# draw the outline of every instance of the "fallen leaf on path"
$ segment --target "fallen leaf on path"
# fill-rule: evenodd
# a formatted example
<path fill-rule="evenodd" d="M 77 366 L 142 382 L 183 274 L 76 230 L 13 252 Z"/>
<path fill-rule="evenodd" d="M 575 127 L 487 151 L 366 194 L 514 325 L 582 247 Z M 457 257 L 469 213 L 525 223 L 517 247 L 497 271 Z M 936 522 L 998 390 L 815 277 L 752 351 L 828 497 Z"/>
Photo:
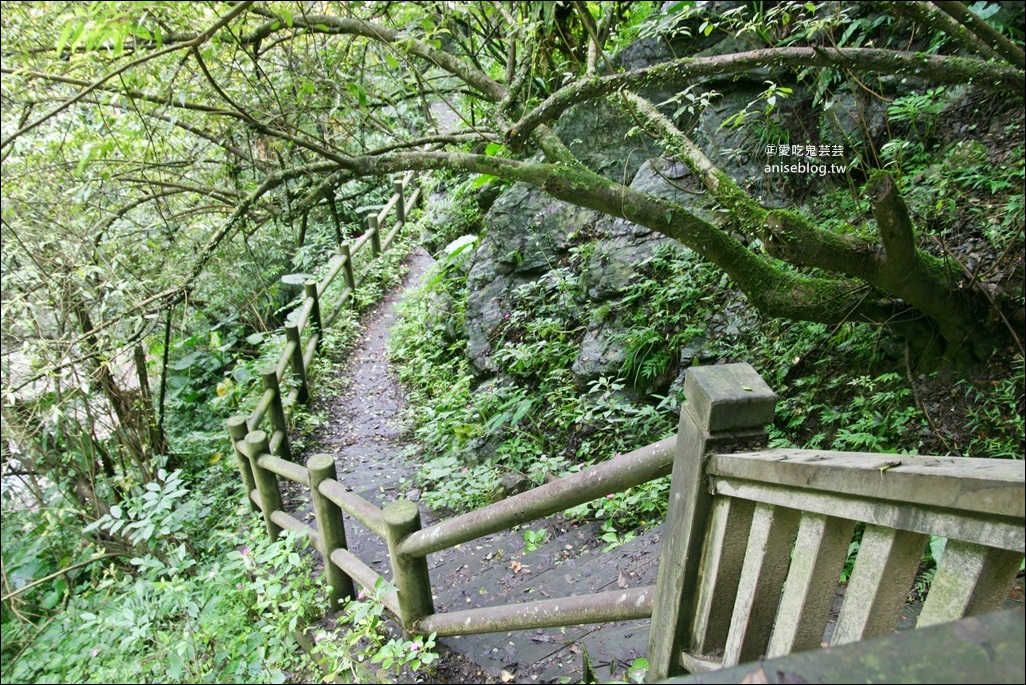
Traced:
<path fill-rule="evenodd" d="M 511 563 L 511 568 L 514 573 L 530 574 L 531 572 L 529 568 L 523 565 L 517 560 L 513 560 Z"/>

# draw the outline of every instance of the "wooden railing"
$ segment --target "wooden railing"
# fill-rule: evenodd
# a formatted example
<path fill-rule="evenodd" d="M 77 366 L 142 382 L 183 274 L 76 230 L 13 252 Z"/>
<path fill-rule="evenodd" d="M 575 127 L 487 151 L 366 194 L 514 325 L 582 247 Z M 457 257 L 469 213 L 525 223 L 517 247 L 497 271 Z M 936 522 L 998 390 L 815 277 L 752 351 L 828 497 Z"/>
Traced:
<path fill-rule="evenodd" d="M 999 609 L 1023 560 L 1026 511 L 1023 461 L 892 455 L 803 450 L 736 451 L 772 418 L 776 397 L 748 364 L 691 369 L 684 385 L 689 404 L 682 410 L 649 644 L 649 679 L 715 670 L 766 656 L 771 658 L 828 644 L 841 645 L 894 632 L 931 534 L 948 539 L 916 627 L 929 626 Z M 829 619 L 856 524 L 864 524 L 859 550 L 835 625 Z"/>
<path fill-rule="evenodd" d="M 381 210 L 367 217 L 367 230 L 351 244 L 342 243 L 323 280 L 304 283 L 304 299 L 284 327 L 287 342 L 277 362 L 262 371 L 263 391 L 254 410 L 248 415 L 233 416 L 227 420 L 228 433 L 234 445 L 238 467 L 248 497 L 254 509 L 263 512 L 268 532 L 274 539 L 284 529 L 308 529 L 303 524 L 282 509 L 277 476 L 309 482 L 310 475 L 306 467 L 293 463 L 288 436 L 288 412 L 299 403 L 307 402 L 310 395 L 308 371 L 318 351 L 324 328 L 330 327 L 351 301 L 374 267 L 374 261 L 390 248 L 406 220 L 408 210 L 416 205 L 421 196 L 421 189 L 414 187 L 415 175 L 409 172 L 402 180 L 393 181 L 393 194 Z M 344 283 L 341 293 L 333 302 L 329 312 L 322 312 L 322 297 L 341 273 Z M 330 523 L 332 516 L 317 516 L 331 542 L 336 540 L 331 535 L 341 531 L 341 519 L 337 528 Z M 294 387 L 283 397 L 282 384 L 291 373 Z M 335 585 L 343 585 L 349 579 L 330 572 Z M 319 546 L 321 532 L 308 531 Z M 390 218 L 394 214 L 393 226 L 382 236 Z M 364 260 L 356 258 L 369 250 L 369 254 Z"/>
<path fill-rule="evenodd" d="M 274 402 L 268 401 L 275 433 L 270 437 L 241 416 L 229 423 L 243 476 L 273 538 L 283 529 L 303 531 L 324 556 L 332 608 L 354 593 L 353 582 L 373 590 L 383 577 L 347 550 L 343 511 L 388 543 L 394 587 L 382 600 L 407 632 L 447 636 L 652 618 L 649 649 L 650 679 L 724 667 L 765 654 L 773 656 L 820 644 L 856 522 L 865 522 L 859 555 L 832 640 L 836 644 L 895 630 L 897 612 L 908 593 L 929 533 L 950 539 L 919 623 L 927 625 L 993 609 L 1024 556 L 1024 462 L 792 450 L 762 450 L 777 398 L 749 364 L 738 364 L 690 369 L 684 386 L 687 399 L 676 436 L 483 508 L 422 529 L 418 505 L 401 499 L 380 510 L 337 481 L 331 455 L 313 455 L 304 467 L 283 458 Z M 673 473 L 657 586 L 441 613 L 434 612 L 427 555 L 668 475 Z M 279 476 L 310 487 L 318 524 L 317 530 L 282 510 Z"/>

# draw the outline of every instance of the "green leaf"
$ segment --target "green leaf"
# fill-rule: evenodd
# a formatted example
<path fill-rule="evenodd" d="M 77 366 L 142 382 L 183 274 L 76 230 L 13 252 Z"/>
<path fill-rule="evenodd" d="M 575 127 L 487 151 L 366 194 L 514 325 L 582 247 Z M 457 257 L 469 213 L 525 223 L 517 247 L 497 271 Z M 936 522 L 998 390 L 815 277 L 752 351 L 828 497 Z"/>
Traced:
<path fill-rule="evenodd" d="M 56 44 L 56 52 L 60 55 L 67 44 L 74 26 L 72 23 L 67 23 L 61 33 Z"/>
<path fill-rule="evenodd" d="M 388 53 L 386 53 L 384 57 L 386 63 L 388 67 L 394 69 L 400 66 L 399 61 L 395 57 Z"/>
<path fill-rule="evenodd" d="M 490 175 L 486 174 L 480 174 L 471 184 L 469 189 L 475 189 L 480 187 L 495 179 L 495 176 Z"/>
<path fill-rule="evenodd" d="M 354 82 L 350 82 L 347 87 L 347 89 L 351 95 L 353 97 L 357 100 L 361 107 L 366 108 L 367 102 L 367 96 L 366 91 L 361 84 Z"/>

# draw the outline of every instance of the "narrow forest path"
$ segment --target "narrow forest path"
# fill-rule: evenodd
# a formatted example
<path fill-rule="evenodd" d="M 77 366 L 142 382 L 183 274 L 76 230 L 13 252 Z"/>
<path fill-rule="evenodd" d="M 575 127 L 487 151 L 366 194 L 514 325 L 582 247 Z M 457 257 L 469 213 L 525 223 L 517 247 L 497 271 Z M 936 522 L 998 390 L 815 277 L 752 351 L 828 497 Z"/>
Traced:
<path fill-rule="evenodd" d="M 531 529 L 547 528 L 547 542 L 527 553 L 522 531 L 501 532 L 428 557 L 436 610 L 441 611 L 479 607 L 654 584 L 660 537 L 658 528 L 603 555 L 596 524 L 573 525 L 559 517 L 533 523 Z M 389 370 L 384 348 L 396 317 L 395 306 L 405 292 L 420 285 L 434 260 L 421 249 L 408 258 L 405 282 L 364 318 L 364 330 L 359 342 L 335 371 L 334 392 L 315 392 L 311 409 L 325 416 L 302 460 L 319 451 L 334 456 L 339 481 L 379 507 L 400 498 L 419 499 L 414 479 L 417 466 L 407 457 L 409 444 L 401 413 L 406 408 L 405 391 Z M 586 659 L 600 681 L 621 680 L 627 667 L 647 650 L 648 621 L 467 636 L 441 640 L 444 658 L 437 676 L 444 682 L 500 682 L 582 682 Z M 387 547 L 378 537 L 347 518 L 346 531 L 350 550 L 388 579 L 390 575 Z M 431 525 L 440 515 L 421 506 L 423 525 Z"/>

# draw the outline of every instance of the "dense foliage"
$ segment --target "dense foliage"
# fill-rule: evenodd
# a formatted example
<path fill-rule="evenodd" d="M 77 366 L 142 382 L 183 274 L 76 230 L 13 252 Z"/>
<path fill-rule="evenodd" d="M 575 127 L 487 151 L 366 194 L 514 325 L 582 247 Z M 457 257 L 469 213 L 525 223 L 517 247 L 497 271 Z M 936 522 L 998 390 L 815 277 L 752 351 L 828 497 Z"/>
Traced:
<path fill-rule="evenodd" d="M 774 446 L 915 454 L 953 453 L 976 457 L 1021 458 L 1026 445 L 1023 423 L 1023 363 L 957 381 L 952 389 L 940 373 L 909 374 L 902 350 L 887 335 L 851 323 L 835 326 L 806 322 L 782 322 L 746 308 L 744 300 L 715 267 L 696 253 L 666 244 L 640 265 L 624 295 L 588 310 L 580 268 L 594 246 L 587 242 L 575 249 L 569 262 L 520 287 L 493 346 L 498 375 L 482 383 L 468 365 L 466 330 L 467 272 L 478 240 L 469 234 L 440 252 L 438 266 L 424 287 L 407 298 L 389 349 L 401 379 L 414 389 L 411 415 L 417 440 L 427 456 L 419 478 L 430 488 L 423 498 L 433 506 L 461 510 L 478 507 L 502 495 L 502 477 L 513 474 L 537 484 L 661 439 L 675 431 L 682 399 L 680 378 L 668 385 L 666 373 L 679 374 L 678 358 L 689 349 L 696 363 L 750 361 L 781 397 L 770 439 Z M 622 327 L 626 353 L 617 373 L 579 388 L 570 369 L 590 319 L 605 317 L 610 309 L 626 314 Z M 570 516 L 603 518 L 622 530 L 657 520 L 666 506 L 663 481 L 572 510 Z M 452 194 L 455 203 L 472 203 L 467 183 Z M 916 396 L 917 388 L 931 393 L 928 403 Z M 472 230 L 474 222 L 462 221 L 459 227 Z"/>

